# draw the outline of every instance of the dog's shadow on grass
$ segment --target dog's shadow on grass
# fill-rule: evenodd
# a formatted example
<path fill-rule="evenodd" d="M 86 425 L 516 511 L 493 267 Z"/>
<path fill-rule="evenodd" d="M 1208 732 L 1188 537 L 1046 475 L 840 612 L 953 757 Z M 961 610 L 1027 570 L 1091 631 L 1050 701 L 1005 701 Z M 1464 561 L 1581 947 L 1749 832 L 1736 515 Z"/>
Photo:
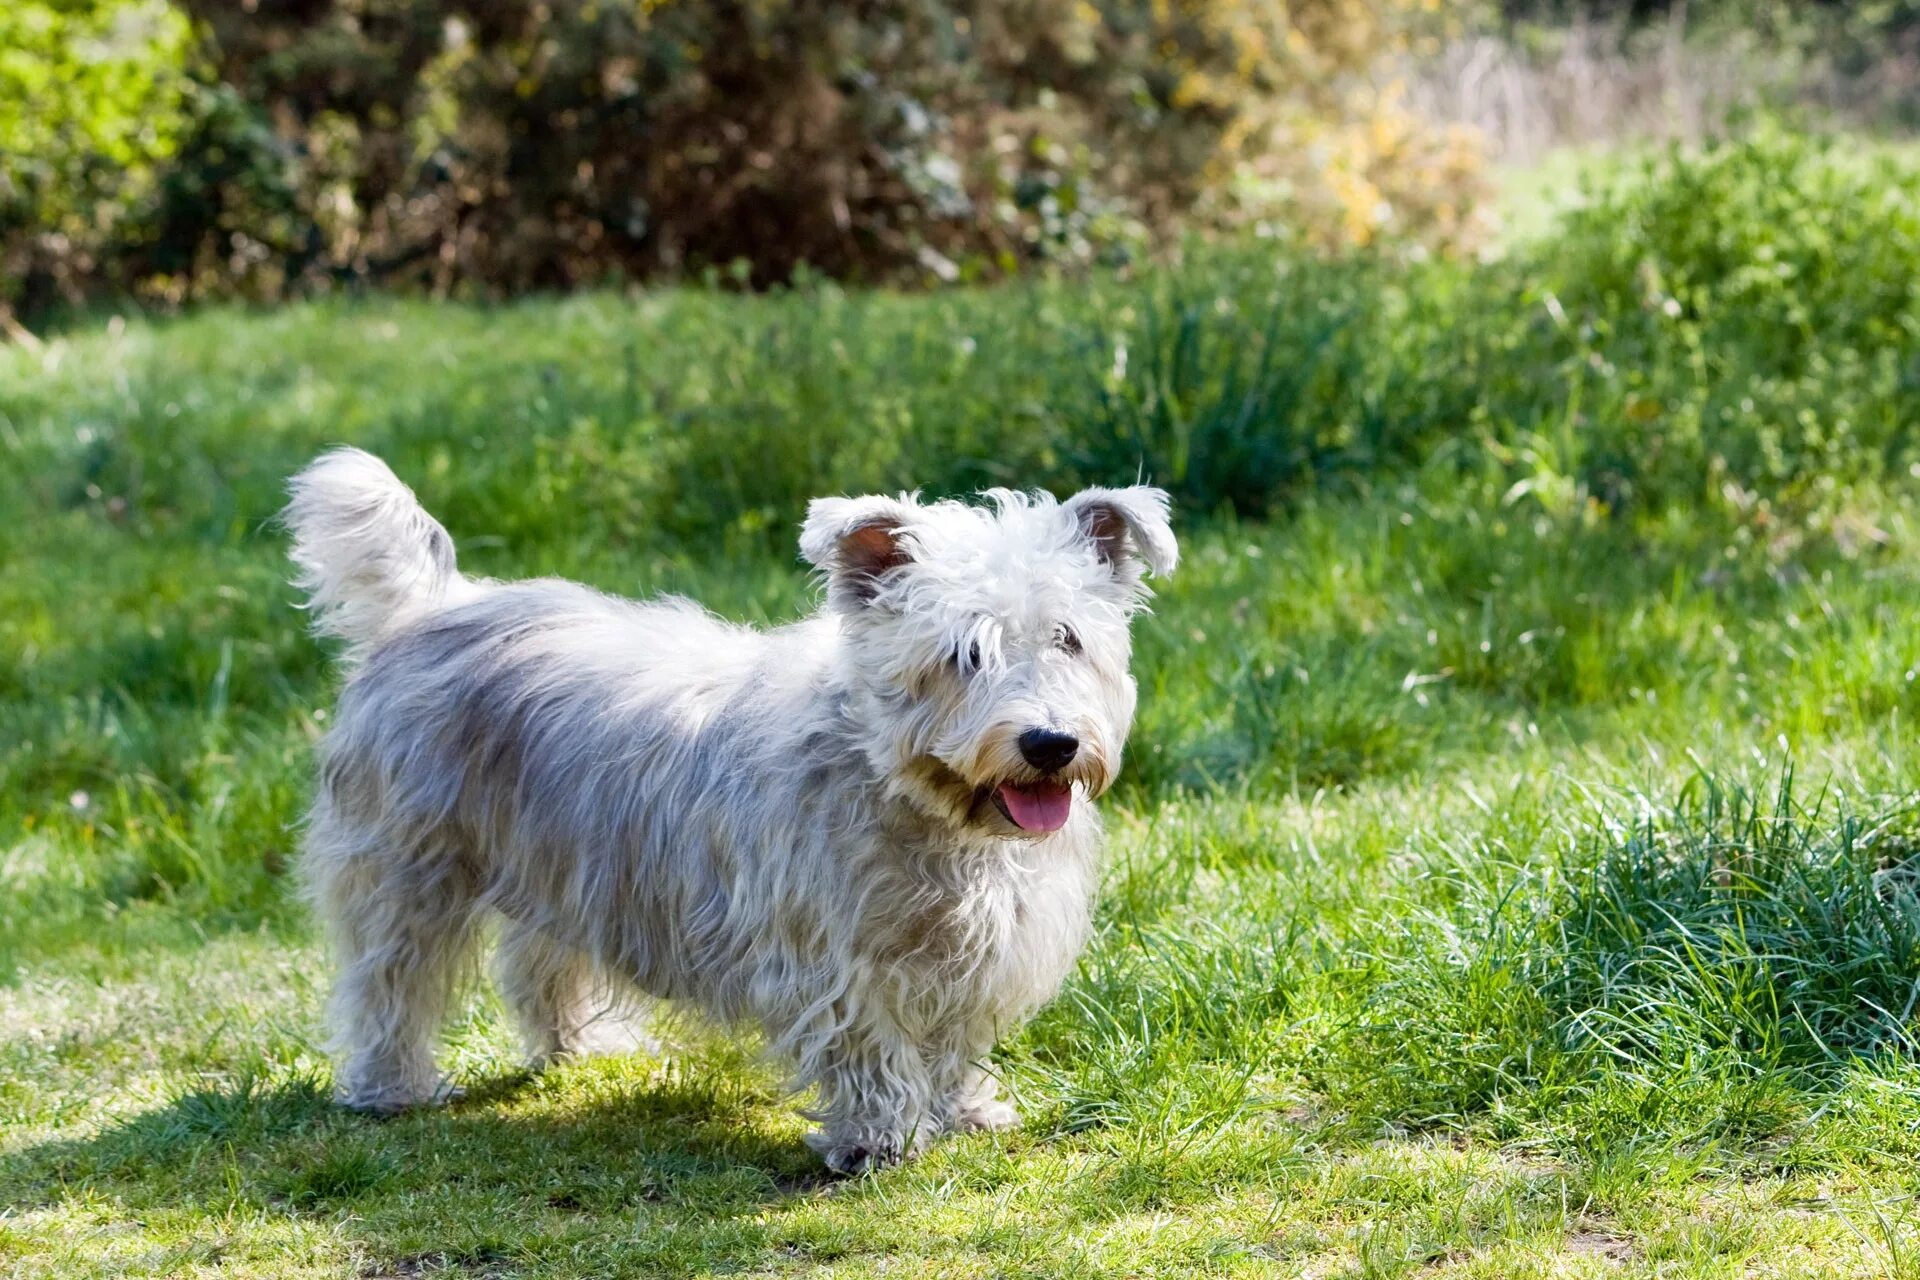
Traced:
<path fill-rule="evenodd" d="M 877 1204 L 888 1220 L 889 1178 L 845 1180 L 829 1175 L 801 1139 L 807 1124 L 774 1079 L 743 1054 L 735 1060 L 611 1059 L 542 1072 L 469 1076 L 466 1096 L 446 1107 L 379 1119 L 336 1107 L 328 1078 L 284 1073 L 183 1088 L 165 1104 L 104 1126 L 92 1136 L 47 1141 L 0 1158 L 0 1201 L 28 1214 L 47 1208 L 126 1225 L 161 1220 L 177 1240 L 164 1260 L 177 1270 L 218 1262 L 236 1220 L 276 1241 L 282 1224 L 332 1239 L 357 1254 L 364 1276 L 499 1275 L 592 1248 L 620 1261 L 620 1274 L 698 1274 L 785 1249 L 835 1248 L 841 1230 L 883 1230 L 868 1216 Z M 1049 1186 L 1050 1211 L 1089 1224 L 1215 1197 L 1226 1178 L 1262 1182 L 1270 1170 L 1243 1159 L 1213 1169 L 1204 1157 L 1189 1171 L 1178 1152 L 1141 1150 Z M 1020 1182 L 1019 1156 L 979 1147 L 959 1157 L 965 1194 L 989 1194 Z"/>
<path fill-rule="evenodd" d="M 569 1215 L 620 1215 L 676 1210 L 715 1222 L 758 1214 L 800 1198 L 831 1194 L 839 1186 L 801 1141 L 803 1122 L 774 1084 L 756 1072 L 616 1061 L 474 1079 L 464 1098 L 446 1107 L 381 1119 L 342 1110 L 331 1101 L 329 1081 L 312 1076 L 245 1078 L 183 1090 L 162 1106 L 104 1126 L 96 1134 L 18 1149 L 0 1164 L 0 1200 L 23 1208 L 51 1206 L 78 1196 L 118 1203 L 131 1218 L 155 1206 L 225 1216 L 238 1203 L 262 1213 L 334 1218 L 377 1254 L 397 1224 L 485 1222 L 500 1240 L 561 1229 Z"/>

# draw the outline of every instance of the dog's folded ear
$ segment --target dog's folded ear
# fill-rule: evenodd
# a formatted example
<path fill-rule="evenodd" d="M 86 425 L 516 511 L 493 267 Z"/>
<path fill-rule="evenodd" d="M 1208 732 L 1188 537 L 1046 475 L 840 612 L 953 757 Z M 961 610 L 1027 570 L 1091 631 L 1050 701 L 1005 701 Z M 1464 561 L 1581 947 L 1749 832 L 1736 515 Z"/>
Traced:
<path fill-rule="evenodd" d="M 800 549 L 803 557 L 827 577 L 829 604 L 846 610 L 871 603 L 886 574 L 911 560 L 911 550 L 901 533 L 915 509 L 911 497 L 896 499 L 877 496 L 850 498 L 822 498 L 811 501 L 801 532 Z"/>
<path fill-rule="evenodd" d="M 1170 575 L 1178 563 L 1178 546 L 1169 522 L 1169 496 L 1162 490 L 1147 485 L 1115 489 L 1089 488 L 1062 502 L 1062 509 L 1076 524 L 1081 534 L 1092 542 L 1101 559 L 1118 569 L 1135 564 L 1158 578 Z"/>

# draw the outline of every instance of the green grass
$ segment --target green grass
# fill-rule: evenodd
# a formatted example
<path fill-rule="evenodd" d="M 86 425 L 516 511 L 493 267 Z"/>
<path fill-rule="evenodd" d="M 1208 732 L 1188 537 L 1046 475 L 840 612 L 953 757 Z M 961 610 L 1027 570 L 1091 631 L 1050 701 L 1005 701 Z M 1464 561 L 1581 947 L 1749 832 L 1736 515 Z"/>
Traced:
<path fill-rule="evenodd" d="M 12 1276 L 1298 1275 L 1315 1276 L 1920 1276 L 1920 862 L 1920 552 L 1913 417 L 1920 356 L 1915 181 L 1777 139 L 1659 172 L 1496 265 L 1274 262 L 1236 253 L 1160 275 L 904 298 L 820 291 L 751 300 L 691 292 L 467 309 L 376 301 L 206 315 L 69 334 L 42 360 L 0 351 L 0 1273 Z M 788 619 L 812 600 L 789 543 L 806 494 L 845 488 L 1130 480 L 1140 463 L 1180 493 L 1184 564 L 1138 632 L 1142 707 L 1124 779 L 1106 804 L 1112 841 L 1094 941 L 1065 993 L 995 1058 L 1027 1120 L 1018 1132 L 948 1141 L 912 1165 L 846 1184 L 822 1178 L 772 1067 L 694 1024 L 668 1027 L 668 1050 L 523 1075 L 497 1002 L 477 989 L 448 1033 L 447 1061 L 473 1089 L 455 1109 L 380 1123 L 334 1111 L 317 1035 L 327 964 L 288 882 L 308 764 L 333 681 L 324 651 L 302 634 L 271 519 L 285 475 L 323 444 L 349 439 L 389 455 L 486 574 L 565 573 L 621 592 L 686 591 L 739 619 Z"/>

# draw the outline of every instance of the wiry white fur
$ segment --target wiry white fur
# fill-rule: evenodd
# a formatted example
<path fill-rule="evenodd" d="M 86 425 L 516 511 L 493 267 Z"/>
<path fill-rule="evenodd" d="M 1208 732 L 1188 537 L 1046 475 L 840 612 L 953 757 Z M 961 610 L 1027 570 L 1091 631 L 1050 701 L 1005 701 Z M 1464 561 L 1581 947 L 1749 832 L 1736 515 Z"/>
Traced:
<path fill-rule="evenodd" d="M 297 569 L 295 585 L 308 593 L 316 632 L 348 640 L 348 661 L 353 661 L 381 635 L 442 602 L 448 591 L 464 584 L 456 569 L 454 546 L 446 530 L 421 507 L 413 494 L 382 461 L 361 449 L 341 448 L 323 455 L 293 479 L 283 520 L 296 533 L 291 555 Z"/>
<path fill-rule="evenodd" d="M 1055 993 L 1084 941 L 1100 828 L 1088 801 L 1113 781 L 1134 708 L 1128 620 L 1146 601 L 1142 572 L 1170 572 L 1176 557 L 1163 494 L 1151 489 L 1091 490 L 1067 501 L 995 490 L 986 507 L 903 498 L 820 499 L 810 507 L 800 545 L 827 580 L 827 605 L 810 619 L 765 632 L 727 624 L 680 598 L 634 604 L 556 579 L 494 584 L 460 577 L 445 533 L 375 458 L 347 450 L 323 457 L 293 481 L 294 554 L 324 629 L 359 654 L 324 744 L 304 863 L 341 966 L 332 1012 L 344 1102 L 391 1110 L 445 1097 L 433 1044 L 476 927 L 489 912 L 505 918 L 498 971 L 536 1060 L 582 1051 L 596 1014 L 628 991 L 688 1003 L 723 1021 L 755 1023 L 795 1066 L 796 1087 L 818 1086 L 816 1149 L 839 1171 L 895 1160 L 938 1131 L 1012 1123 L 980 1061 L 996 1039 Z M 999 784 L 1037 781 L 1017 742 L 1032 727 L 1075 734 L 1083 746 L 1061 774 L 1076 790 L 1065 828 L 1039 836 L 1018 829 L 992 798 Z"/>

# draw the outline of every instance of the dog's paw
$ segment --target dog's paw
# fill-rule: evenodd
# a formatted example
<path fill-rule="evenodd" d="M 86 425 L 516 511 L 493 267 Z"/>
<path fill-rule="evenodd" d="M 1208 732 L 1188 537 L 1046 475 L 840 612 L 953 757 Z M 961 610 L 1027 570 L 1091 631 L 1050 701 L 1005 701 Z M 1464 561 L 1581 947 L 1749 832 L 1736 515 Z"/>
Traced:
<path fill-rule="evenodd" d="M 1013 1105 L 999 1098 L 987 1098 L 974 1101 L 961 1108 L 954 1117 L 953 1130 L 958 1133 L 1005 1130 L 1015 1128 L 1020 1124 L 1020 1115 Z"/>
<path fill-rule="evenodd" d="M 896 1134 L 869 1133 L 856 1136 L 816 1132 L 808 1135 L 805 1140 L 831 1171 L 844 1176 L 859 1176 L 868 1172 L 898 1165 L 904 1157 L 904 1145 Z"/>

